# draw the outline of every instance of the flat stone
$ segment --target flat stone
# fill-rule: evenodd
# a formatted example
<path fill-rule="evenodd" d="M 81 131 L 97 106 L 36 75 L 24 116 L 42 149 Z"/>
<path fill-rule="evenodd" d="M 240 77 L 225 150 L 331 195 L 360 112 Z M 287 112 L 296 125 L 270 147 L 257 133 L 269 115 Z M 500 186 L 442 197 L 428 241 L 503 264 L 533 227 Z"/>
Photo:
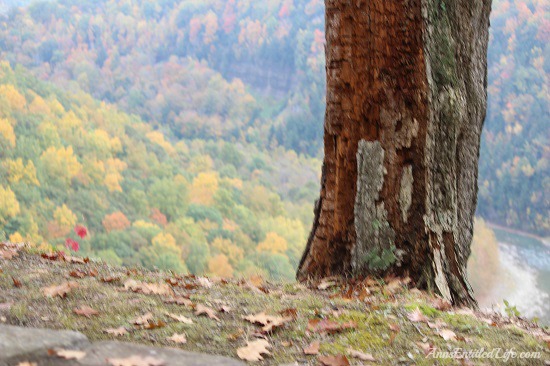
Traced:
<path fill-rule="evenodd" d="M 70 349 L 88 347 L 89 343 L 87 337 L 81 333 L 72 331 L 61 331 L 32 328 L 28 328 L 6 325 L 0 325 L 0 365 L 10 364 L 16 360 L 21 360 L 21 357 L 29 357 L 38 356 L 46 354 L 48 349 L 59 348 L 68 348 Z"/>
<path fill-rule="evenodd" d="M 137 356 L 142 359 L 150 357 L 163 362 L 162 366 L 202 366 L 206 365 L 213 366 L 244 366 L 244 363 L 234 359 L 220 356 L 185 351 L 174 348 L 161 348 L 151 347 L 129 343 L 108 341 L 93 344 L 84 350 L 87 356 L 80 360 L 78 365 L 89 366 L 101 366 L 109 364 L 105 361 L 110 358 L 120 359 L 133 356 Z"/>
<path fill-rule="evenodd" d="M 162 361 L 162 366 L 245 366 L 243 362 L 231 358 L 213 355 L 184 351 L 176 348 L 154 347 L 122 342 L 109 341 L 90 343 L 84 335 L 78 332 L 16 327 L 17 326 L 0 325 L 0 366 L 16 366 L 21 362 L 34 362 L 41 366 L 110 366 L 108 359 L 125 359 L 131 357 L 137 357 L 141 360 L 150 357 L 158 362 Z M 49 349 L 79 350 L 85 352 L 85 356 L 79 360 L 67 360 L 54 355 L 47 354 Z"/>

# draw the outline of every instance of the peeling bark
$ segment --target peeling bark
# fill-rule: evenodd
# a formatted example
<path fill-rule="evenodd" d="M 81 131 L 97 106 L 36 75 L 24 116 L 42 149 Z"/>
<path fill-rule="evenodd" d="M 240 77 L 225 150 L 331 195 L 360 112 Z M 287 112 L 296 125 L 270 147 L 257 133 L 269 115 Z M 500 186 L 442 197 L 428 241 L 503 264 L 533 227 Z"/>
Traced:
<path fill-rule="evenodd" d="M 316 209 L 314 225 L 298 272 L 298 279 L 336 275 L 365 275 L 370 273 L 408 275 L 420 285 L 433 289 L 455 303 L 474 303 L 465 275 L 471 240 L 477 192 L 477 169 L 480 136 L 486 108 L 486 57 L 488 38 L 490 0 L 392 0 L 326 0 L 327 104 L 324 141 L 325 153 L 321 193 Z M 387 250 L 395 246 L 397 259 L 387 270 L 373 270 L 365 260 L 374 251 Z"/>

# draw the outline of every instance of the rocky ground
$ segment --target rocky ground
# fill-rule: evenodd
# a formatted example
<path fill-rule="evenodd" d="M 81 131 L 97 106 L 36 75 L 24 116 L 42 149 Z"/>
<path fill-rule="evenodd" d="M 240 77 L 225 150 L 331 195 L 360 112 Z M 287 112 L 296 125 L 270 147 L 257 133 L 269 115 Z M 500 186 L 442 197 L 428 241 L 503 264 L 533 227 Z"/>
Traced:
<path fill-rule="evenodd" d="M 453 358 L 434 358 L 438 353 L 458 349 L 472 351 L 483 349 L 505 358 L 505 351 L 513 349 L 517 355 L 506 362 L 511 365 L 547 365 L 550 358 L 550 332 L 520 318 L 503 318 L 497 315 L 450 307 L 445 301 L 414 288 L 407 279 L 366 279 L 347 284 L 328 278 L 308 287 L 297 283 L 273 284 L 256 277 L 245 280 L 214 279 L 132 268 L 113 267 L 100 262 L 58 253 L 38 253 L 20 245 L 0 244 L 0 365 L 120 365 L 124 366 L 189 365 L 237 365 L 245 363 L 264 365 L 445 365 L 501 365 L 503 358 Z M 519 358 L 520 352 L 529 352 L 529 358 Z"/>

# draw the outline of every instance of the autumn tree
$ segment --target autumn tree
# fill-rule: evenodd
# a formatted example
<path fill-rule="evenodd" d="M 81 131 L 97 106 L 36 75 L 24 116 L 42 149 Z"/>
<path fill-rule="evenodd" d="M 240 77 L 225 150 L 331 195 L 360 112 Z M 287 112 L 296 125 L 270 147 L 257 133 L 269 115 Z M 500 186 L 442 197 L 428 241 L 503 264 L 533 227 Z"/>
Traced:
<path fill-rule="evenodd" d="M 298 279 L 336 275 L 394 274 L 411 276 L 418 286 L 434 289 L 445 298 L 459 304 L 475 304 L 466 276 L 466 264 L 470 251 L 477 192 L 477 168 L 481 130 L 486 111 L 487 53 L 490 0 L 424 1 L 360 1 L 326 0 L 326 24 L 327 106 L 324 129 L 324 160 L 320 198 L 317 203 L 314 224 L 298 272 Z"/>

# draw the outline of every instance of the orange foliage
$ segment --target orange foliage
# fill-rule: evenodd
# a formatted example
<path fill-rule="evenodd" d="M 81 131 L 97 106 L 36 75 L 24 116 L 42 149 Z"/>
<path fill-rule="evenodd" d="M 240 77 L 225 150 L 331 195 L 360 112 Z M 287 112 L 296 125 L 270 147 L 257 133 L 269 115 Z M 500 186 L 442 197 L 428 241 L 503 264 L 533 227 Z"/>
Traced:
<path fill-rule="evenodd" d="M 127 228 L 131 225 L 130 221 L 127 218 L 122 212 L 118 211 L 105 216 L 102 223 L 106 231 L 109 232 L 116 230 L 123 230 Z"/>

